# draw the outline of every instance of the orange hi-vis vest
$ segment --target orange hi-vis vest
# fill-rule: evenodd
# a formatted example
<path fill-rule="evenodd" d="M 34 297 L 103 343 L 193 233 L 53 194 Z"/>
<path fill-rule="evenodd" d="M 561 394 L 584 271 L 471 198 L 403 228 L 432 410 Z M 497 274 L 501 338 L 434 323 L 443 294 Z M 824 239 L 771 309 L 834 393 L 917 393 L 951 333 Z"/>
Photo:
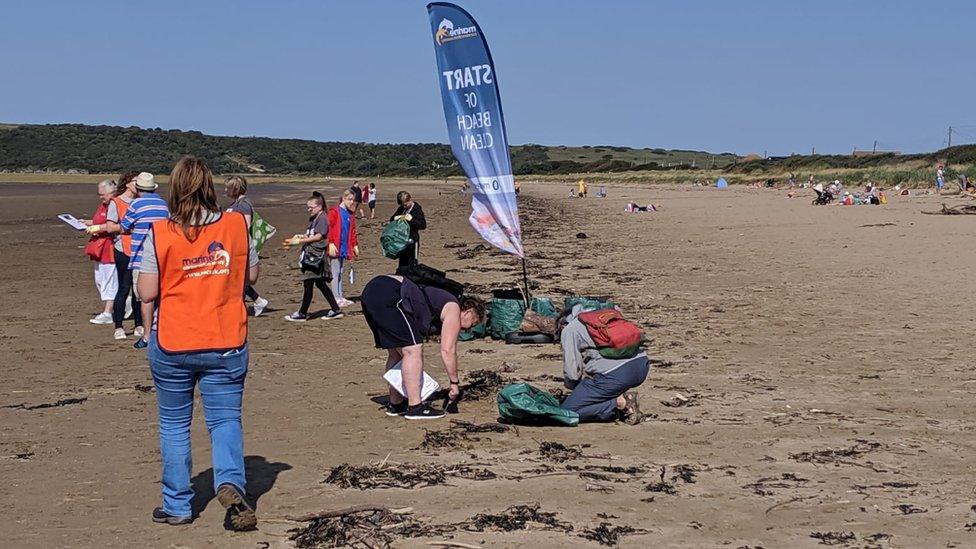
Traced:
<path fill-rule="evenodd" d="M 157 340 L 161 349 L 171 353 L 222 351 L 240 348 L 245 344 L 247 335 L 247 312 L 244 301 L 244 290 L 247 277 L 249 250 L 249 234 L 244 215 L 234 212 L 224 212 L 219 220 L 199 227 L 195 242 L 188 241 L 180 226 L 167 220 L 154 222 L 152 228 L 159 275 Z"/>
<path fill-rule="evenodd" d="M 112 199 L 116 206 L 118 214 L 118 220 L 120 224 L 125 215 L 130 205 L 130 203 L 125 202 L 122 198 L 117 196 L 112 198 Z M 132 256 L 132 234 L 120 234 L 123 252 L 130 257 Z"/>

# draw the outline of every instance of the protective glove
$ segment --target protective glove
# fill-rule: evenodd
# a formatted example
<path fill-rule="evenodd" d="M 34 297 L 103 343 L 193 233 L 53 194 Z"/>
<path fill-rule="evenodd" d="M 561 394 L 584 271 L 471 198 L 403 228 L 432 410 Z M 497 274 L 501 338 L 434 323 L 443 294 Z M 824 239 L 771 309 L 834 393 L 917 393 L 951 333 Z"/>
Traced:
<path fill-rule="evenodd" d="M 360 253 L 359 250 L 358 245 L 357 245 L 353 247 L 353 252 L 355 257 L 358 257 Z"/>
<path fill-rule="evenodd" d="M 104 229 L 103 225 L 99 224 L 94 224 L 86 227 L 85 232 L 88 234 L 93 235 L 102 232 Z"/>
<path fill-rule="evenodd" d="M 329 243 L 328 246 L 328 255 L 331 257 L 338 257 L 338 250 L 334 243 Z"/>
<path fill-rule="evenodd" d="M 412 215 L 408 213 L 409 214 L 405 214 L 401 217 L 406 221 L 408 222 L 412 221 Z"/>

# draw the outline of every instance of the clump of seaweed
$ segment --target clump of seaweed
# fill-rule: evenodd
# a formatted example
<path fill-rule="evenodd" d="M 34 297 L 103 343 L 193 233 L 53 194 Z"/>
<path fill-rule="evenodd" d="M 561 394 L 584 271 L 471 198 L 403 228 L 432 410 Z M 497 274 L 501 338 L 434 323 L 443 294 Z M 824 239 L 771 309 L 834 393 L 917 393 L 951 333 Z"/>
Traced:
<path fill-rule="evenodd" d="M 471 480 L 490 480 L 496 478 L 496 474 L 487 469 L 473 467 L 461 464 L 447 466 L 435 464 L 402 464 L 383 463 L 362 465 L 343 464 L 332 468 L 323 483 L 334 484 L 344 489 L 354 488 L 362 490 L 385 488 L 403 488 L 410 489 L 445 484 L 449 478 L 459 478 Z"/>
<path fill-rule="evenodd" d="M 514 505 L 499 513 L 481 513 L 476 515 L 469 520 L 458 525 L 465 530 L 482 532 L 487 529 L 506 531 L 524 530 L 529 522 L 541 527 L 540 529 L 567 532 L 573 531 L 573 525 L 567 522 L 561 521 L 556 518 L 556 513 L 540 511 L 541 506 L 536 504 L 528 505 Z"/>
<path fill-rule="evenodd" d="M 856 458 L 881 447 L 881 444 L 873 441 L 857 440 L 855 445 L 846 448 L 836 449 L 826 449 L 809 452 L 803 452 L 789 455 L 790 458 L 796 461 L 820 464 L 835 463 L 846 463 L 845 458 Z"/>
<path fill-rule="evenodd" d="M 422 522 L 410 516 L 408 512 L 400 512 L 380 506 L 365 505 L 337 511 L 322 513 L 318 516 L 297 517 L 297 520 L 310 521 L 307 526 L 290 530 L 290 539 L 301 549 L 310 549 L 344 547 L 367 548 L 388 548 L 398 539 L 441 535 L 454 531 L 454 527 L 449 525 L 433 525 Z"/>
<path fill-rule="evenodd" d="M 564 462 L 578 459 L 583 456 L 582 448 L 576 447 L 568 447 L 558 442 L 544 441 L 540 443 L 539 452 L 543 457 L 555 462 Z"/>
<path fill-rule="evenodd" d="M 639 535 L 648 533 L 647 530 L 626 526 L 615 526 L 608 522 L 601 522 L 597 527 L 584 529 L 579 536 L 606 546 L 617 546 L 620 536 L 625 535 Z"/>

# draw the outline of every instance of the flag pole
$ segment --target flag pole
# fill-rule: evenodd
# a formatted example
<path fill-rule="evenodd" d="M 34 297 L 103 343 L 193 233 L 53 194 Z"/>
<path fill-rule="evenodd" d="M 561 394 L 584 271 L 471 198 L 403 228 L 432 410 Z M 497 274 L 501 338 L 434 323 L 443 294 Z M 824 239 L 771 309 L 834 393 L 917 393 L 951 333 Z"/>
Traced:
<path fill-rule="evenodd" d="M 523 280 L 525 288 L 525 292 L 524 295 L 527 309 L 530 305 L 531 301 L 529 282 L 527 274 L 527 270 L 526 261 L 524 255 L 521 259 L 523 274 Z"/>

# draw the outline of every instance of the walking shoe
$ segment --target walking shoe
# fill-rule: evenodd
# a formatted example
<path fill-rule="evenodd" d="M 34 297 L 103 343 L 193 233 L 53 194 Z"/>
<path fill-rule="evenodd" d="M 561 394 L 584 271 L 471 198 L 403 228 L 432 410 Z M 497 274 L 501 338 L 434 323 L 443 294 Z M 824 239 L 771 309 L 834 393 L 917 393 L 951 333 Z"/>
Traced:
<path fill-rule="evenodd" d="M 409 406 L 405 412 L 404 417 L 409 420 L 439 419 L 444 417 L 445 413 L 443 411 L 435 410 L 425 404 L 421 404 L 416 406 Z"/>
<path fill-rule="evenodd" d="M 161 507 L 156 507 L 152 513 L 152 520 L 156 523 L 163 523 L 171 525 L 182 525 L 191 523 L 193 519 L 189 516 L 183 517 L 171 515 L 165 512 Z"/>
<path fill-rule="evenodd" d="M 117 340 L 123 340 L 127 337 L 125 332 L 123 328 L 116 328 L 114 332 L 114 339 Z"/>
<path fill-rule="evenodd" d="M 145 335 L 145 328 L 142 326 L 138 326 L 134 328 L 133 334 L 134 336 L 139 338 L 143 338 Z"/>
<path fill-rule="evenodd" d="M 257 520 L 255 510 L 248 502 L 244 493 L 235 486 L 231 484 L 226 483 L 220 485 L 217 490 L 216 496 L 220 504 L 227 509 L 227 521 L 233 530 L 242 531 L 250 530 L 256 527 Z"/>
<path fill-rule="evenodd" d="M 337 319 L 342 317 L 345 315 L 339 310 L 330 310 L 320 318 L 324 320 L 328 320 Z"/>
<path fill-rule="evenodd" d="M 254 307 L 254 315 L 255 317 L 259 316 L 263 313 L 269 302 L 265 298 L 258 297 L 254 302 L 253 309 Z"/>
<path fill-rule="evenodd" d="M 354 304 L 355 303 L 345 298 L 341 298 L 337 300 L 337 304 L 341 307 L 346 307 L 350 306 Z"/>
<path fill-rule="evenodd" d="M 135 342 L 133 346 L 136 349 L 144 349 L 148 347 L 148 342 L 144 340 L 144 339 L 140 337 Z"/>
<path fill-rule="evenodd" d="M 89 320 L 91 324 L 111 324 L 113 321 L 111 313 L 102 312 L 97 315 Z"/>
<path fill-rule="evenodd" d="M 285 320 L 293 322 L 305 322 L 308 318 L 307 314 L 296 311 L 290 315 L 286 315 L 284 318 Z"/>
<path fill-rule="evenodd" d="M 643 417 L 639 405 L 639 396 L 637 392 L 629 391 L 622 395 L 625 401 L 625 407 L 621 410 L 622 414 L 622 419 L 626 424 L 635 425 L 640 423 Z"/>
<path fill-rule="evenodd" d="M 406 401 L 402 401 L 398 404 L 394 404 L 387 402 L 384 406 L 384 411 L 387 416 L 393 417 L 402 416 L 406 414 L 408 405 Z"/>

